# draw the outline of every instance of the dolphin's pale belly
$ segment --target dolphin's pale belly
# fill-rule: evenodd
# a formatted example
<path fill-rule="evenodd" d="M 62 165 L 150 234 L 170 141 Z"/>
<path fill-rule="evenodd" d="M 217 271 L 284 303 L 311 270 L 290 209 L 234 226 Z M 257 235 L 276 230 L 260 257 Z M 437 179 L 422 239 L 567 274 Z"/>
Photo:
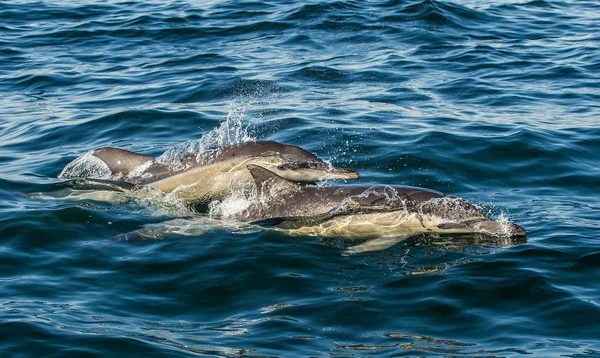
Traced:
<path fill-rule="evenodd" d="M 247 190 L 249 190 L 254 186 L 250 173 L 246 170 L 240 170 L 231 172 L 218 172 L 206 178 L 201 179 L 189 185 L 183 185 L 174 189 L 169 195 L 175 198 L 187 206 L 193 206 L 201 202 L 208 203 L 215 201 L 221 201 L 228 197 L 238 193 L 243 193 Z"/>
<path fill-rule="evenodd" d="M 424 218 L 419 214 L 406 211 L 392 211 L 390 212 L 347 215 L 337 216 L 316 225 L 297 227 L 299 228 L 281 229 L 293 235 L 310 235 L 332 237 L 363 238 L 361 239 L 393 235 L 399 235 L 416 234 L 424 232 L 434 232 L 439 231 L 436 225 L 442 221 L 442 218 L 430 217 Z"/>
<path fill-rule="evenodd" d="M 315 224 L 306 224 L 296 225 L 292 222 L 284 222 L 276 228 L 292 235 L 306 235 L 330 237 L 340 237 L 362 239 L 382 237 L 406 237 L 422 233 L 459 234 L 469 234 L 478 233 L 495 236 L 525 235 L 526 231 L 520 227 L 505 220 L 496 221 L 482 217 L 466 217 L 460 222 L 440 216 L 420 213 L 404 210 L 385 212 L 344 215 L 336 216 Z M 474 222 L 471 226 L 463 223 Z"/>
<path fill-rule="evenodd" d="M 183 186 L 187 186 L 208 178 L 213 175 L 220 172 L 230 172 L 239 163 L 232 160 L 221 162 L 195 168 L 179 174 L 171 176 L 161 180 L 149 184 L 149 186 L 156 188 L 167 193 L 171 192 L 177 188 Z"/>
<path fill-rule="evenodd" d="M 219 162 L 204 166 L 197 167 L 187 171 L 149 184 L 149 186 L 153 187 L 167 193 L 171 192 L 178 188 L 195 185 L 202 186 L 207 184 L 213 188 L 208 190 L 217 194 L 213 199 L 219 199 L 231 193 L 228 189 L 231 182 L 239 178 L 242 179 L 251 178 L 246 168 L 247 164 L 254 164 L 266 167 L 272 166 L 276 158 L 262 157 L 257 158 L 247 158 L 243 160 L 236 159 Z M 241 171 L 245 172 L 241 177 L 234 174 Z M 197 188 L 201 192 L 203 188 Z"/>

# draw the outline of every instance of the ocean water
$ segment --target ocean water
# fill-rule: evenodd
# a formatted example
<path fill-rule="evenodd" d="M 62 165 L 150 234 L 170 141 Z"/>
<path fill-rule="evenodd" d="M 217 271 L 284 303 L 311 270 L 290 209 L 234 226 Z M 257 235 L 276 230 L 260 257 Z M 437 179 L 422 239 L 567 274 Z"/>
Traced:
<path fill-rule="evenodd" d="M 600 357 L 600 50 L 600 5 L 596 0 L 332 1 L 214 1 L 0 1 L 0 355 L 4 357 L 135 356 L 146 357 L 215 356 L 348 357 L 371 356 L 526 356 Z M 120 234 L 184 217 L 155 202 L 134 201 L 111 203 L 34 195 L 60 190 L 59 172 L 74 158 L 100 146 L 113 146 L 164 157 L 209 144 L 225 145 L 249 140 L 273 140 L 301 146 L 338 165 L 360 170 L 359 184 L 402 184 L 428 188 L 463 197 L 486 208 L 493 216 L 512 220 L 530 231 L 526 239 L 481 240 L 465 237 L 415 237 L 382 251 L 346 256 L 341 253 L 353 240 L 289 235 L 272 231 L 238 230 L 198 221 L 191 235 L 167 234 L 161 240 L 113 241 Z"/>

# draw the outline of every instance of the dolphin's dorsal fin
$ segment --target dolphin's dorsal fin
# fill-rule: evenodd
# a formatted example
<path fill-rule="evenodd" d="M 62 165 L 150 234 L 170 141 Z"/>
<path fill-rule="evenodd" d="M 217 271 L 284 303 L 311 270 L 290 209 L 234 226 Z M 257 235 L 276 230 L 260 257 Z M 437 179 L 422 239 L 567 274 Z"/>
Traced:
<path fill-rule="evenodd" d="M 121 173 L 127 175 L 134 168 L 146 162 L 153 160 L 153 157 L 144 155 L 124 149 L 107 147 L 103 147 L 97 149 L 92 152 L 92 155 L 105 162 L 110 169 L 113 175 Z"/>
<path fill-rule="evenodd" d="M 281 191 L 295 191 L 299 190 L 300 186 L 299 184 L 289 181 L 274 173 L 258 165 L 252 164 L 248 164 L 247 168 L 252 176 L 257 187 L 262 193 L 269 193 Z"/>

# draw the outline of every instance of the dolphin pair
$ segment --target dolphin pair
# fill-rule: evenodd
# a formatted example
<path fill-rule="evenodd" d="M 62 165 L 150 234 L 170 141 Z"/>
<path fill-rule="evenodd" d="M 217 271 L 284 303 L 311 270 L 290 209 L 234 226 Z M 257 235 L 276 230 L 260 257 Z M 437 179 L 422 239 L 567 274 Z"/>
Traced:
<path fill-rule="evenodd" d="M 335 167 L 311 153 L 299 147 L 271 141 L 261 141 L 233 145 L 201 157 L 195 154 L 191 154 L 179 159 L 176 166 L 168 165 L 153 157 L 117 148 L 99 148 L 69 163 L 61 173 L 58 178 L 72 178 L 81 177 L 118 180 L 136 184 L 143 184 L 166 193 L 172 193 L 189 205 L 216 200 L 221 200 L 230 194 L 232 190 L 246 187 L 252 183 L 252 178 L 246 169 L 247 165 L 255 165 L 263 167 L 289 180 L 300 182 L 312 182 L 320 180 L 353 179 L 358 178 L 358 173 L 352 170 Z"/>
<path fill-rule="evenodd" d="M 126 187 L 135 184 L 142 184 L 176 196 L 188 204 L 226 200 L 236 189 L 246 193 L 249 188 L 256 188 L 255 195 L 244 210 L 233 213 L 221 213 L 217 219 L 233 219 L 294 234 L 367 239 L 364 243 L 351 247 L 347 252 L 354 253 L 384 249 L 408 237 L 423 233 L 448 234 L 480 234 L 506 237 L 526 235 L 526 231 L 516 224 L 494 220 L 474 205 L 462 199 L 431 190 L 402 186 L 305 186 L 306 183 L 326 179 L 353 179 L 359 177 L 356 171 L 334 167 L 302 148 L 275 142 L 253 142 L 230 146 L 200 160 L 194 155 L 185 156 L 175 169 L 152 157 L 116 148 L 100 148 L 90 154 L 95 167 L 87 172 L 77 169 L 77 159 L 68 165 L 59 177 L 66 178 L 93 172 L 98 178 L 127 180 Z"/>

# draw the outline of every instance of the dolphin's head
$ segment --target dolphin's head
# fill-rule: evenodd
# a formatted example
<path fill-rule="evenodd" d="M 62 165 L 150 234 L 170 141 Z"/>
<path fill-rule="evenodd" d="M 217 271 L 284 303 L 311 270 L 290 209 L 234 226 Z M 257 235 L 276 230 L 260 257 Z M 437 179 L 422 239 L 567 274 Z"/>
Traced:
<path fill-rule="evenodd" d="M 288 180 L 298 182 L 313 182 L 323 180 L 334 180 L 355 179 L 359 177 L 358 171 L 348 169 L 335 167 L 329 163 L 317 158 L 318 159 L 302 160 L 283 160 L 282 162 L 268 164 L 265 168 Z"/>
<path fill-rule="evenodd" d="M 321 180 L 333 180 L 356 179 L 359 175 L 357 171 L 335 167 L 318 157 L 314 154 L 300 147 L 271 141 L 261 141 L 257 142 L 251 142 L 233 145 L 222 150 L 217 157 L 217 161 L 246 157 L 257 158 L 256 164 L 288 180 L 296 182 L 313 182 Z"/>

